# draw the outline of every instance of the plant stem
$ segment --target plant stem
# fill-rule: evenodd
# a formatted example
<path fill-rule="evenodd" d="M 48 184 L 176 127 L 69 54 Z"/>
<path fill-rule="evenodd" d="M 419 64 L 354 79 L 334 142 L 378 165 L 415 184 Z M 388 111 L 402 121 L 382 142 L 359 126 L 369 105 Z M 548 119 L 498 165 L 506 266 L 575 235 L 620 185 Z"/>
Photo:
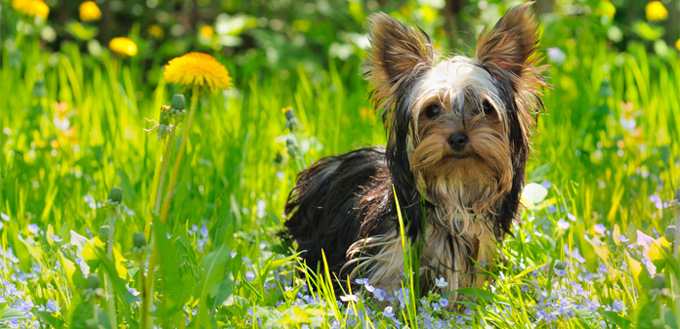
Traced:
<path fill-rule="evenodd" d="M 174 143 L 174 139 L 175 135 L 174 132 L 174 128 L 170 132 L 167 145 L 165 152 L 161 161 L 163 163 L 162 168 L 160 172 L 159 182 L 156 191 L 156 195 L 154 199 L 153 204 L 154 212 L 153 210 L 154 215 L 158 215 L 160 210 L 161 200 L 162 191 L 164 182 L 165 174 L 166 174 L 169 161 L 170 152 Z"/>
<path fill-rule="evenodd" d="M 671 202 L 674 206 L 674 209 L 676 213 L 675 222 L 676 231 L 675 229 L 674 249 L 674 253 L 673 254 L 678 262 L 680 262 L 680 198 L 677 198 Z M 680 280 L 678 280 L 678 276 L 674 274 L 673 295 L 675 310 L 675 315 L 678 328 L 680 328 Z M 668 271 L 669 276 L 673 272 Z M 676 196 L 680 194 L 676 192 Z"/>
<path fill-rule="evenodd" d="M 109 318 L 110 318 L 111 328 L 118 328 L 117 324 L 115 304 L 115 299 L 114 299 L 111 274 L 106 276 L 107 299 Z M 114 266 L 114 273 L 115 271 L 115 261 L 113 257 L 113 252 L 114 232 L 115 228 L 116 214 L 112 214 L 110 222 L 110 226 L 109 235 L 107 243 L 107 256 L 112 262 Z"/>
<path fill-rule="evenodd" d="M 178 179 L 181 164 L 186 148 L 197 106 L 199 96 L 198 93 L 198 86 L 194 85 L 192 88 L 191 105 L 189 115 L 186 126 L 184 136 L 180 145 L 180 147 L 174 163 L 165 198 L 163 202 L 160 218 L 162 223 L 166 223 L 173 195 L 173 191 Z"/>
<path fill-rule="evenodd" d="M 148 319 L 149 307 L 148 309 L 149 296 L 151 292 L 147 290 L 147 286 L 145 273 L 145 262 L 146 256 L 142 256 L 139 261 L 139 270 L 141 281 L 142 302 L 140 320 L 140 328 L 144 329 L 148 328 Z"/>

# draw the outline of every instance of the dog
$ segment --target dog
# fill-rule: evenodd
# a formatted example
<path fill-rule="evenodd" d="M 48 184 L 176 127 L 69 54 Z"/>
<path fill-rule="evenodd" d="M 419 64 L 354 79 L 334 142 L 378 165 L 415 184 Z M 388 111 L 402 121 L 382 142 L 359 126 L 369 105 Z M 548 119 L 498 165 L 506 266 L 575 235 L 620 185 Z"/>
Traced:
<path fill-rule="evenodd" d="M 382 119 L 388 135 L 386 147 L 361 148 L 341 155 L 324 157 L 298 175 L 296 185 L 289 195 L 284 211 L 284 235 L 296 242 L 302 258 L 312 268 L 323 264 L 322 252 L 329 270 L 339 279 L 338 284 L 356 285 L 357 278 L 392 295 L 401 288 L 405 270 L 397 203 L 401 213 L 408 246 L 422 241 L 418 272 L 420 292 L 436 288 L 454 300 L 460 297 L 454 291 L 463 287 L 481 287 L 486 278 L 482 264 L 490 264 L 499 259 L 499 248 L 517 216 L 537 113 L 545 110 L 541 98 L 543 87 L 550 87 L 543 75 L 545 70 L 538 47 L 537 23 L 531 11 L 531 2 L 508 10 L 492 29 L 486 29 L 478 38 L 475 58 L 459 56 L 444 59 L 437 56 L 429 36 L 421 30 L 409 28 L 383 12 L 369 16 L 371 45 L 365 76 L 372 86 L 369 98 Z"/>

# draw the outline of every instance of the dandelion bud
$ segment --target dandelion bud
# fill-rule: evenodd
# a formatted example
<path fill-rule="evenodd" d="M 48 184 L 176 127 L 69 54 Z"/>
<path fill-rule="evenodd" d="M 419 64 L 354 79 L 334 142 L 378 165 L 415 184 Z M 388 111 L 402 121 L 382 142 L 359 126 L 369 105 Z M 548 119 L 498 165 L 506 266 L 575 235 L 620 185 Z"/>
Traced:
<path fill-rule="evenodd" d="M 86 283 L 86 288 L 89 289 L 95 289 L 99 288 L 100 283 L 100 279 L 97 273 L 90 273 L 87 278 Z"/>
<path fill-rule="evenodd" d="M 652 286 L 655 289 L 662 289 L 666 287 L 667 281 L 664 273 L 658 273 L 656 274 L 655 274 L 653 279 Z"/>
<path fill-rule="evenodd" d="M 180 111 L 184 109 L 186 104 L 185 97 L 183 94 L 175 94 L 172 98 L 171 103 L 171 107 L 175 109 Z"/>
<path fill-rule="evenodd" d="M 108 225 L 104 225 L 100 227 L 99 232 L 99 238 L 102 242 L 106 243 L 108 241 L 110 232 L 110 228 Z"/>
<path fill-rule="evenodd" d="M 170 123 L 171 116 L 169 112 L 170 108 L 170 107 L 166 105 L 162 105 L 161 108 L 160 118 L 159 123 L 161 125 L 169 125 Z"/>
<path fill-rule="evenodd" d="M 291 120 L 295 119 L 295 115 L 293 109 L 290 107 L 288 107 L 285 113 L 286 118 L 287 120 Z"/>
<path fill-rule="evenodd" d="M 676 234 L 676 226 L 674 225 L 670 225 L 666 227 L 665 232 L 665 237 L 669 242 L 673 242 L 675 238 Z"/>
<path fill-rule="evenodd" d="M 110 192 L 108 198 L 111 202 L 115 202 L 119 203 L 122 202 L 123 196 L 123 190 L 119 187 L 113 187 Z"/>
<path fill-rule="evenodd" d="M 147 243 L 146 240 L 145 235 L 141 232 L 135 232 L 133 236 L 133 244 L 135 248 L 141 248 L 145 247 Z"/>
<path fill-rule="evenodd" d="M 566 263 L 558 260 L 558 261 L 555 262 L 554 267 L 555 269 L 560 270 L 564 270 L 566 267 Z"/>
<path fill-rule="evenodd" d="M 296 155 L 297 151 L 297 147 L 296 147 L 294 139 L 293 139 L 289 137 L 286 141 L 286 145 L 288 154 L 292 157 Z"/>
<path fill-rule="evenodd" d="M 274 162 L 276 164 L 281 164 L 283 161 L 284 160 L 282 154 L 279 152 L 277 152 L 275 157 Z"/>

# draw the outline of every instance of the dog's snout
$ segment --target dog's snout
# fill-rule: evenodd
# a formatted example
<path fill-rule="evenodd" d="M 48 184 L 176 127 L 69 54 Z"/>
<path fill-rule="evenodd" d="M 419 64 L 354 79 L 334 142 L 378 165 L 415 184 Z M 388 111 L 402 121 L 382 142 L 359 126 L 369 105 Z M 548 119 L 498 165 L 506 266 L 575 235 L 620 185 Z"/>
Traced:
<path fill-rule="evenodd" d="M 465 146 L 468 143 L 469 139 L 467 135 L 465 134 L 460 133 L 458 134 L 453 134 L 448 138 L 448 142 L 451 148 L 456 151 L 461 151 Z"/>

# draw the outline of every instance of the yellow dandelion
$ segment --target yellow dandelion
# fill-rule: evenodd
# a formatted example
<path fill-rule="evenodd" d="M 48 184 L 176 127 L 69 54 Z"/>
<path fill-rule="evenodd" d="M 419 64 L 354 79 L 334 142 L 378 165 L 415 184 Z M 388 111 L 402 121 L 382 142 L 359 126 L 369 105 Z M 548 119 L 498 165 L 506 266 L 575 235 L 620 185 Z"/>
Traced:
<path fill-rule="evenodd" d="M 164 31 L 161 26 L 157 24 L 152 24 L 154 25 L 149 26 L 148 31 L 149 35 L 157 39 L 161 39 L 164 35 Z"/>
<path fill-rule="evenodd" d="M 164 76 L 165 80 L 169 82 L 186 86 L 194 85 L 200 87 L 207 87 L 212 90 L 219 89 L 229 89 L 232 84 L 231 78 L 226 68 L 212 56 L 204 53 L 192 52 L 173 59 L 165 66 Z"/>
<path fill-rule="evenodd" d="M 668 15 L 668 11 L 660 1 L 651 1 L 645 6 L 646 17 L 648 21 L 655 21 L 662 20 L 666 19 Z"/>
<path fill-rule="evenodd" d="M 121 55 L 130 56 L 135 56 L 137 53 L 137 47 L 135 43 L 131 40 L 125 37 L 117 37 L 112 39 L 109 44 L 109 48 L 113 51 Z"/>
<path fill-rule="evenodd" d="M 94 1 L 85 1 L 80 5 L 79 10 L 80 19 L 83 21 L 92 21 L 100 19 L 102 14 L 100 9 Z"/>
<path fill-rule="evenodd" d="M 598 13 L 607 17 L 610 19 L 614 19 L 613 18 L 616 13 L 616 7 L 608 0 L 604 0 L 599 3 L 597 11 Z"/>
<path fill-rule="evenodd" d="M 675 44 L 675 48 L 679 51 L 680 51 L 680 39 L 678 39 Z"/>
<path fill-rule="evenodd" d="M 23 14 L 30 16 L 39 16 L 43 18 L 43 19 L 47 19 L 50 9 L 44 1 L 40 0 L 12 0 L 12 7 Z"/>
<path fill-rule="evenodd" d="M 209 25 L 205 25 L 201 27 L 199 33 L 203 36 L 209 38 L 211 38 L 214 34 L 214 29 Z"/>

